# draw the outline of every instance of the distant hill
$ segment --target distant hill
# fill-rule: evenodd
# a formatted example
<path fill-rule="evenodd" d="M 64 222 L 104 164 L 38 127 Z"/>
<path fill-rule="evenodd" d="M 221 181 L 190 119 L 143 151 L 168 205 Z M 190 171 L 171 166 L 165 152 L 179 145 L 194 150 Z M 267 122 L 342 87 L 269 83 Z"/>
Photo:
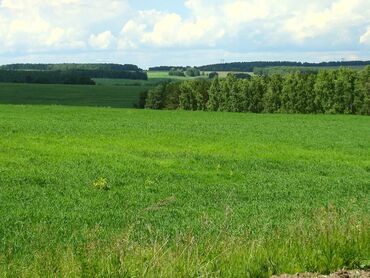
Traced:
<path fill-rule="evenodd" d="M 97 63 L 93 64 L 87 63 L 73 63 L 51 64 L 39 64 L 24 63 L 20 64 L 12 64 L 0 66 L 0 69 L 7 70 L 36 70 L 47 71 L 51 71 L 82 70 L 98 70 L 119 71 L 137 71 L 142 70 L 138 66 L 130 64 L 111 64 Z"/>
<path fill-rule="evenodd" d="M 56 71 L 24 70 L 0 70 L 0 82 L 11 83 L 27 83 L 50 84 L 74 84 L 95 85 L 95 82 L 88 76 L 68 71 Z"/>
<path fill-rule="evenodd" d="M 328 62 L 314 63 L 300 62 L 278 61 L 256 61 L 254 62 L 244 62 L 224 63 L 208 65 L 197 67 L 200 71 L 225 71 L 248 72 L 253 72 L 255 68 L 278 67 L 338 67 L 343 66 L 347 67 L 351 66 L 363 66 L 370 65 L 370 61 L 338 61 Z"/>
<path fill-rule="evenodd" d="M 187 67 L 179 66 L 157 66 L 155 67 L 151 67 L 150 66 L 149 71 L 168 71 L 176 69 L 176 70 L 180 70 L 185 71 Z"/>
<path fill-rule="evenodd" d="M 0 72 L 2 76 L 2 82 L 11 82 L 16 80 L 19 82 L 25 80 L 44 80 L 48 79 L 48 83 L 56 79 L 55 76 L 74 76 L 77 78 L 110 78 L 148 80 L 146 72 L 135 65 L 127 64 L 122 65 L 120 64 L 77 64 L 73 63 L 55 64 L 34 64 L 26 63 L 24 64 L 12 64 L 0 66 Z M 57 79 L 59 84 L 63 79 L 58 77 Z M 56 72 L 61 72 L 66 74 L 59 74 Z"/>

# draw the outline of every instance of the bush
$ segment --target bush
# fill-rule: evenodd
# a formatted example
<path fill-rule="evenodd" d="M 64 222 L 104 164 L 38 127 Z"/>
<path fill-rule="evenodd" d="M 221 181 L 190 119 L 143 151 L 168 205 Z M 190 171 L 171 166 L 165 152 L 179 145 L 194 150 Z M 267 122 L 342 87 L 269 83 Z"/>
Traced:
<path fill-rule="evenodd" d="M 238 79 L 251 79 L 252 76 L 250 74 L 246 73 L 230 73 L 227 75 L 232 75 L 236 77 Z"/>
<path fill-rule="evenodd" d="M 140 93 L 138 102 L 135 105 L 134 103 L 134 107 L 140 109 L 144 109 L 145 107 L 146 100 L 148 96 L 148 91 L 144 91 Z"/>
<path fill-rule="evenodd" d="M 209 73 L 208 77 L 210 78 L 208 79 L 213 79 L 219 76 L 220 75 L 216 72 L 211 72 L 212 73 Z"/>
<path fill-rule="evenodd" d="M 172 76 L 176 76 L 185 77 L 185 72 L 184 74 L 183 70 L 179 69 L 172 69 L 169 71 L 169 75 Z"/>
<path fill-rule="evenodd" d="M 196 77 L 200 76 L 200 70 L 196 68 L 190 68 L 190 67 L 186 69 L 185 74 L 190 77 Z"/>

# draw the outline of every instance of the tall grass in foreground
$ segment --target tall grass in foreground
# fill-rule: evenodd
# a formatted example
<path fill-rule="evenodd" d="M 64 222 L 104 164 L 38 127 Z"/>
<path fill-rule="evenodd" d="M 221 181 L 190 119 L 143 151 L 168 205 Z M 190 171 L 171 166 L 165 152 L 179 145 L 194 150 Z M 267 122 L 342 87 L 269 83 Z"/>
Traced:
<path fill-rule="evenodd" d="M 45 250 L 39 250 L 34 256 L 22 261 L 13 260 L 10 254 L 4 254 L 0 256 L 1 275 L 5 277 L 21 276 L 26 277 L 49 276 L 76 277 L 80 276 L 129 277 L 268 277 L 274 274 L 303 272 L 308 271 L 312 272 L 327 273 L 344 268 L 363 268 L 368 266 L 370 257 L 370 226 L 369 217 L 346 211 L 340 211 L 330 207 L 318 211 L 312 224 L 298 221 L 283 230 L 272 230 L 267 236 L 255 235 L 247 231 L 244 236 L 235 237 L 227 234 L 228 216 L 225 216 L 224 227 L 220 227 L 219 234 L 205 234 L 199 238 L 191 235 L 180 236 L 175 240 L 153 239 L 151 243 L 142 244 L 131 239 L 132 233 L 128 231 L 112 239 L 109 243 L 100 241 L 92 231 L 91 238 L 84 246 L 69 246 Z"/>

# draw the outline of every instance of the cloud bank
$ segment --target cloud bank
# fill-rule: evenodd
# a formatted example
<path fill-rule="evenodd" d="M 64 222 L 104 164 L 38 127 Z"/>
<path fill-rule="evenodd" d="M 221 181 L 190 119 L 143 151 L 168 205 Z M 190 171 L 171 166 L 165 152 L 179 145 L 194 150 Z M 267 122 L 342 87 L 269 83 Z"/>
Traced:
<path fill-rule="evenodd" d="M 160 5 L 154 9 L 135 9 L 132 2 L 125 0 L 0 0 L 0 54 L 2 58 L 33 56 L 42 57 L 42 53 L 65 55 L 69 53 L 84 53 L 83 57 L 92 61 L 96 58 L 95 52 L 106 52 L 112 57 L 140 57 L 140 53 L 145 57 L 165 60 L 169 53 L 174 55 L 186 52 L 202 52 L 217 53 L 217 57 L 234 53 L 236 57 L 244 53 L 247 58 L 253 53 L 270 53 L 282 58 L 290 57 L 289 53 L 303 53 L 302 58 L 311 53 L 328 53 L 332 52 L 347 53 L 347 58 L 361 56 L 370 59 L 370 38 L 370 2 L 366 0 L 314 0 L 310 1 L 280 0 L 186 0 L 181 5 L 181 11 L 173 12 Z M 215 55 L 207 60 L 217 59 Z"/>

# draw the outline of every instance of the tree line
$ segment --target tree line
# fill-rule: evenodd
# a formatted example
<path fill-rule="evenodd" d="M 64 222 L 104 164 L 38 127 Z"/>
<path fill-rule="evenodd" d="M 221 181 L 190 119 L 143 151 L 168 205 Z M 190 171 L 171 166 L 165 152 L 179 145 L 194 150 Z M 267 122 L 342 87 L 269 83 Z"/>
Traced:
<path fill-rule="evenodd" d="M 302 73 L 311 73 L 316 74 L 323 69 L 319 67 L 305 67 L 299 66 L 301 67 L 293 66 L 284 66 L 282 67 L 256 67 L 253 69 L 253 73 L 257 75 L 267 75 L 280 74 L 284 74 L 293 73 L 298 71 Z"/>
<path fill-rule="evenodd" d="M 81 64 L 76 63 L 72 63 L 50 64 L 42 64 L 20 63 L 18 64 L 12 64 L 0 66 L 0 69 L 7 70 L 30 70 L 53 71 L 63 71 L 78 70 L 111 71 L 135 71 L 142 70 L 138 66 L 130 64 L 120 64 L 90 63 Z"/>
<path fill-rule="evenodd" d="M 63 71 L 35 71 L 27 70 L 29 71 L 9 70 L 0 70 L 0 82 L 15 83 L 26 83 L 49 84 L 76 84 L 91 85 L 95 85 L 95 82 L 88 76 L 84 74 L 79 74 L 75 72 Z"/>
<path fill-rule="evenodd" d="M 94 78 L 102 78 L 121 79 L 144 80 L 148 80 L 147 72 L 143 71 L 134 71 L 112 70 L 68 70 L 70 71 L 65 71 L 66 73 L 73 74 L 80 76 Z"/>
<path fill-rule="evenodd" d="M 223 63 L 202 66 L 198 67 L 199 70 L 204 71 L 226 71 L 253 72 L 255 68 L 278 67 L 317 67 L 321 68 L 330 67 L 342 67 L 365 66 L 370 65 L 370 61 L 338 61 L 315 63 L 282 61 L 257 61 L 253 62 L 245 62 Z"/>
<path fill-rule="evenodd" d="M 187 77 L 185 76 L 192 77 L 197 77 L 201 75 L 201 73 L 198 68 L 193 67 L 189 67 L 185 68 L 182 67 L 178 68 L 171 68 L 168 73 L 169 73 L 169 76 L 174 76 Z"/>
<path fill-rule="evenodd" d="M 141 105 L 149 109 L 172 109 L 241 112 L 266 113 L 321 113 L 344 114 L 355 114 L 370 115 L 370 65 L 360 71 L 347 68 L 341 68 L 337 70 L 323 70 L 316 74 L 300 72 L 284 74 L 274 74 L 270 76 L 254 76 L 249 79 L 238 79 L 235 75 L 231 74 L 222 79 L 216 76 L 213 80 L 189 80 L 181 82 L 169 82 L 161 84 L 150 90 L 141 98 Z"/>
<path fill-rule="evenodd" d="M 104 64 L 11 64 L 11 65 L 0 66 L 0 82 L 34 83 L 49 84 L 86 84 L 93 85 L 96 83 L 91 79 L 93 78 L 131 79 L 136 80 L 149 80 L 146 72 L 134 65 Z"/>
<path fill-rule="evenodd" d="M 164 71 L 168 72 L 174 69 L 178 70 L 185 71 L 187 67 L 179 66 L 157 66 L 153 67 L 149 67 L 149 71 Z"/>

